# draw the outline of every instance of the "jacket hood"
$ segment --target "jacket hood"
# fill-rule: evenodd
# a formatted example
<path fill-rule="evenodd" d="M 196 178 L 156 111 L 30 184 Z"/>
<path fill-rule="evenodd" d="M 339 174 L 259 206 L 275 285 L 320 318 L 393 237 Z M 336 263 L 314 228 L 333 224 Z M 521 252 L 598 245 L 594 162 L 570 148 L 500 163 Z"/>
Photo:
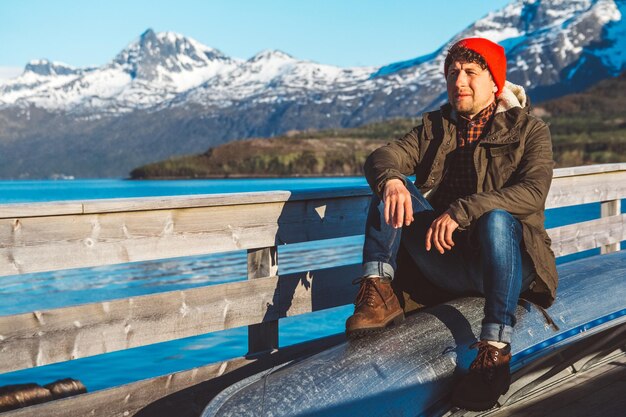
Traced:
<path fill-rule="evenodd" d="M 528 96 L 527 96 L 523 87 L 512 83 L 508 81 L 506 81 L 501 93 L 497 100 L 497 104 L 496 113 L 501 113 L 516 107 L 525 108 L 530 105 Z"/>

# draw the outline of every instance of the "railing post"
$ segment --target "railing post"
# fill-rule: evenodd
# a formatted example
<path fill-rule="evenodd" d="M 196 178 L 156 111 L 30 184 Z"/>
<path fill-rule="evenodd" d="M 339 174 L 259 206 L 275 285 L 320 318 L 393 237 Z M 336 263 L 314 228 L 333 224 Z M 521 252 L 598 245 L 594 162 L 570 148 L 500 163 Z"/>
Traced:
<path fill-rule="evenodd" d="M 621 210 L 621 201 L 622 200 L 618 199 L 601 202 L 601 218 L 608 217 L 620 214 Z M 604 245 L 601 248 L 601 254 L 603 254 L 620 251 L 620 242 Z"/>
<path fill-rule="evenodd" d="M 248 279 L 255 279 L 278 275 L 277 246 L 257 249 L 249 249 L 247 257 L 248 273 Z M 278 348 L 278 320 L 275 320 L 248 326 L 248 355 L 251 355 L 272 350 Z"/>

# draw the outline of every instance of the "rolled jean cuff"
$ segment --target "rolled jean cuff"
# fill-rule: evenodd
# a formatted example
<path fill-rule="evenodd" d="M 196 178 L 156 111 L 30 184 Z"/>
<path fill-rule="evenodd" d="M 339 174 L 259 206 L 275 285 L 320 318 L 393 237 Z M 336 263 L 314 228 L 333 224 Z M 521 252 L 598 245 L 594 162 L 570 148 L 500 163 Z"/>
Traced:
<path fill-rule="evenodd" d="M 394 270 L 392 266 L 388 263 L 375 261 L 365 262 L 363 265 L 363 276 L 375 276 L 386 277 L 392 280 L 394 276 Z"/>
<path fill-rule="evenodd" d="M 510 344 L 511 342 L 513 331 L 513 327 L 508 325 L 493 323 L 483 323 L 481 332 L 480 336 L 480 340 L 485 340 L 501 342 Z"/>

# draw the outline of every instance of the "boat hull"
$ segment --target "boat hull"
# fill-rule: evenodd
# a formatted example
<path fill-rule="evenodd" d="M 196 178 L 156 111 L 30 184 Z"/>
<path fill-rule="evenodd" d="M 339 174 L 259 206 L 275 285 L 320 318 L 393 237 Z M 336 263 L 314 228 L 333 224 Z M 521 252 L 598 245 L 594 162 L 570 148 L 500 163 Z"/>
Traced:
<path fill-rule="evenodd" d="M 484 299 L 469 297 L 459 299 L 424 310 L 410 317 L 402 324 L 379 334 L 346 342 L 320 353 L 250 377 L 228 388 L 216 396 L 203 412 L 202 417 L 217 416 L 414 416 L 423 414 L 448 394 L 458 376 L 466 372 L 475 355 L 468 347 L 477 340 L 483 315 Z M 565 345 L 571 344 L 608 328 L 626 323 L 626 251 L 562 264 L 559 268 L 561 278 L 558 297 L 548 311 L 560 329 L 554 330 L 536 307 L 529 305 L 518 306 L 516 327 L 512 344 L 514 357 L 511 364 L 513 372 Z"/>

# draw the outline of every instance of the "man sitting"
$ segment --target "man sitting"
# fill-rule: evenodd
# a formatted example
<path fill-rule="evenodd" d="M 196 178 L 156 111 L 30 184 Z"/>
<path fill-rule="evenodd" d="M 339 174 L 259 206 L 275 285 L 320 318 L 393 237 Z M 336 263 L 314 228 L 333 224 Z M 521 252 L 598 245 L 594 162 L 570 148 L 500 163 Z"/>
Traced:
<path fill-rule="evenodd" d="M 486 299 L 477 356 L 465 377 L 453 392 L 453 404 L 467 409 L 480 410 L 491 408 L 510 385 L 510 346 L 515 320 L 515 310 L 520 293 L 528 291 L 540 305 L 549 306 L 555 298 L 558 279 L 554 257 L 544 225 L 545 200 L 551 183 L 553 165 L 550 133 L 546 124 L 529 114 L 529 102 L 522 87 L 506 82 L 506 56 L 502 47 L 484 38 L 468 38 L 457 42 L 449 51 L 444 64 L 448 102 L 438 110 L 424 114 L 422 123 L 403 137 L 374 151 L 365 162 L 365 174 L 374 193 L 368 214 L 363 255 L 364 269 L 353 315 L 346 321 L 347 336 L 357 336 L 381 329 L 404 318 L 404 313 L 392 287 L 400 244 L 404 247 L 420 271 L 415 272 L 439 288 L 454 294 L 481 294 Z M 407 180 L 406 176 L 415 174 L 415 185 Z"/>

